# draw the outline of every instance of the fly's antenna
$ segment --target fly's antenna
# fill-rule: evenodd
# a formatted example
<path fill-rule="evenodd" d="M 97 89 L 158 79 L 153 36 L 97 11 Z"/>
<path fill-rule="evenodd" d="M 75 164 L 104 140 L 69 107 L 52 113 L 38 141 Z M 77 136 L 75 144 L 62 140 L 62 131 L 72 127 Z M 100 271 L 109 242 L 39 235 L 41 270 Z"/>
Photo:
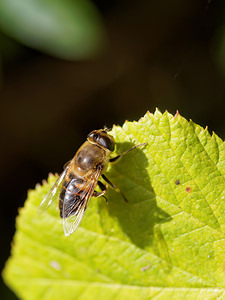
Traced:
<path fill-rule="evenodd" d="M 103 131 L 107 132 L 106 133 L 110 131 L 112 129 L 108 128 L 105 124 L 103 130 Z"/>

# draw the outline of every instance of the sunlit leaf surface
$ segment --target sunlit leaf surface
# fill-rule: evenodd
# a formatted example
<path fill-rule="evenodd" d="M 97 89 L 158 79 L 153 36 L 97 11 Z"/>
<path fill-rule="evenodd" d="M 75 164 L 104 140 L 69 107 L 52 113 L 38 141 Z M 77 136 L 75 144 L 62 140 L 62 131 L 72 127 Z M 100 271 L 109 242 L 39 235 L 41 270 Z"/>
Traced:
<path fill-rule="evenodd" d="M 154 115 L 148 113 L 137 122 L 127 122 L 121 127 L 113 126 L 112 133 L 117 143 L 117 153 L 121 152 L 135 144 L 148 142 L 147 146 L 135 150 L 126 155 L 118 162 L 110 166 L 107 172 L 108 177 L 118 186 L 128 199 L 126 204 L 120 195 L 110 189 L 107 194 L 108 205 L 104 198 L 92 199 L 86 214 L 78 230 L 69 237 L 64 236 L 62 224 L 56 204 L 40 216 L 37 212 L 39 204 L 56 178 L 51 176 L 48 184 L 44 184 L 29 192 L 28 198 L 17 219 L 17 229 L 12 248 L 12 254 L 7 263 L 4 272 L 4 281 L 23 299 L 80 299 L 115 299 L 225 299 L 225 197 L 225 143 L 214 134 L 211 136 L 208 131 L 190 121 L 190 123 L 178 114 L 174 116 L 156 111 Z"/>

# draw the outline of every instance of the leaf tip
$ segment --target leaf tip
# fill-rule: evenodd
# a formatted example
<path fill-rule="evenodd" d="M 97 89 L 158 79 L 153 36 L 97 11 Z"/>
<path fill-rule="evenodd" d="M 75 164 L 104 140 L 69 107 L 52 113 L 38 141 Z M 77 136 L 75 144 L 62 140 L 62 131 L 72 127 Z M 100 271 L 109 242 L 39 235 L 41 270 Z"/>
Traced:
<path fill-rule="evenodd" d="M 154 115 L 154 117 L 161 117 L 162 115 L 161 111 L 157 108 L 156 109 Z"/>
<path fill-rule="evenodd" d="M 189 121 L 190 126 L 194 126 L 195 124 L 192 120 L 191 118 Z"/>
<path fill-rule="evenodd" d="M 41 187 L 40 183 L 36 183 L 35 188 L 35 189 L 39 189 Z"/>
<path fill-rule="evenodd" d="M 42 180 L 42 185 L 46 185 L 47 184 L 47 180 L 45 179 Z"/>
<path fill-rule="evenodd" d="M 178 118 L 178 117 L 180 114 L 178 110 L 177 109 L 175 116 L 174 114 L 174 119 Z"/>
<path fill-rule="evenodd" d="M 117 124 L 113 124 L 111 130 L 109 131 L 115 130 L 117 126 L 115 125 Z"/>
<path fill-rule="evenodd" d="M 162 114 L 159 108 L 156 107 L 155 112 L 155 114 L 161 114 L 162 116 Z"/>
<path fill-rule="evenodd" d="M 143 121 L 145 118 L 145 116 L 143 116 L 139 118 L 138 121 L 139 122 Z M 147 116 L 147 113 L 146 114 Z M 148 113 L 148 115 L 149 115 L 149 114 Z"/>

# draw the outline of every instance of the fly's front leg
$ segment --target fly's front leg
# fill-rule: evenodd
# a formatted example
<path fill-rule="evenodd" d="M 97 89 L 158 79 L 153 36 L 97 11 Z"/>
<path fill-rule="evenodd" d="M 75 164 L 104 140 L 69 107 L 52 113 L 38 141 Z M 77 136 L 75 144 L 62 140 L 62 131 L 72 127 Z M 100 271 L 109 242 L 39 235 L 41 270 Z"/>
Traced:
<path fill-rule="evenodd" d="M 110 159 L 109 162 L 115 162 L 116 161 L 123 156 L 132 150 L 133 150 L 138 147 L 143 146 L 148 144 L 146 143 L 141 143 L 143 144 L 139 144 L 134 146 L 127 150 L 115 157 Z"/>
<path fill-rule="evenodd" d="M 103 195 L 105 194 L 107 190 L 107 186 L 102 183 L 103 182 L 98 181 L 98 186 L 100 187 L 101 191 L 101 192 L 94 191 L 93 196 L 93 197 L 97 197 L 101 196 L 105 198 L 106 200 L 106 202 L 108 202 L 107 198 Z"/>
<path fill-rule="evenodd" d="M 119 189 L 119 188 L 114 185 L 104 174 L 102 174 L 102 178 L 117 192 L 119 192 L 123 198 L 125 202 L 128 202 L 126 198 L 123 194 Z"/>

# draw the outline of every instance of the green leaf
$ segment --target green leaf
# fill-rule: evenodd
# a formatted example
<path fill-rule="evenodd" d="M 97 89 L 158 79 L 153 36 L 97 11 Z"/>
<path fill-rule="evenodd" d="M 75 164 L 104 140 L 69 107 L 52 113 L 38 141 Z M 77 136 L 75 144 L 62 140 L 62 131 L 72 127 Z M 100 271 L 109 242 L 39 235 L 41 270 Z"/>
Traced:
<path fill-rule="evenodd" d="M 3 274 L 6 282 L 21 299 L 68 299 L 158 299 L 225 299 L 225 168 L 225 146 L 223 141 L 214 134 L 211 136 L 207 130 L 182 118 L 178 113 L 174 116 L 166 112 L 162 114 L 157 110 L 154 115 L 148 113 L 137 122 L 125 122 L 122 128 L 114 125 L 112 133 L 117 143 L 116 153 L 120 153 L 135 144 L 148 142 L 147 146 L 138 148 L 121 158 L 117 163 L 111 164 L 106 175 L 118 186 L 128 199 L 128 203 L 124 202 L 121 195 L 110 189 L 107 193 L 108 205 L 104 198 L 92 199 L 86 214 L 78 230 L 69 237 L 64 236 L 62 224 L 56 204 L 43 214 L 38 215 L 38 206 L 56 178 L 51 175 L 48 182 L 29 192 L 28 198 L 17 219 L 16 225 L 17 229 L 12 248 L 12 254 L 7 263 Z"/>
<path fill-rule="evenodd" d="M 0 0 L 0 26 L 4 32 L 24 44 L 39 50 L 64 59 L 76 59 L 87 58 L 96 54 L 103 47 L 104 37 L 103 28 L 100 16 L 94 6 L 87 0 Z"/>

